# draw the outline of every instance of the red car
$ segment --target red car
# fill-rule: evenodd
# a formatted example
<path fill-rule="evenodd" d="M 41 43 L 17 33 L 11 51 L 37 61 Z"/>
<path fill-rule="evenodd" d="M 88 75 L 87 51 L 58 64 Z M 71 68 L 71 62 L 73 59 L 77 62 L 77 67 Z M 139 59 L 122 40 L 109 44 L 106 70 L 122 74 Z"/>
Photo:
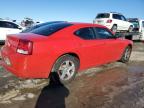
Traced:
<path fill-rule="evenodd" d="M 132 41 L 116 37 L 109 29 L 103 26 L 94 24 L 82 23 L 59 22 L 59 23 L 48 24 L 44 26 L 37 28 L 33 30 L 28 33 L 24 33 L 9 35 L 7 37 L 5 46 L 1 50 L 2 59 L 1 63 L 6 69 L 10 71 L 14 74 L 19 77 L 26 78 L 48 78 L 50 74 L 54 72 L 58 74 L 59 78 L 62 83 L 66 83 L 72 81 L 75 76 L 77 72 L 90 67 L 97 66 L 111 62 L 119 60 L 123 62 L 128 62 L 131 53 L 132 47 Z"/>

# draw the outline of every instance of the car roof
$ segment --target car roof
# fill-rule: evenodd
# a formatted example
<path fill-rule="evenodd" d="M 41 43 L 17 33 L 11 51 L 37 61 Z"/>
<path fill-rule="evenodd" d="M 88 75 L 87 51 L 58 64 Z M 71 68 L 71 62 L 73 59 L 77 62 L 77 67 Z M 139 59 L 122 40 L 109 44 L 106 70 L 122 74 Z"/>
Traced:
<path fill-rule="evenodd" d="M 104 12 L 102 13 L 97 13 L 100 14 L 114 14 L 123 15 L 123 14 L 116 12 Z"/>
<path fill-rule="evenodd" d="M 13 21 L 5 20 L 0 20 L 1 21 L 8 22 L 10 22 L 15 23 Z"/>
<path fill-rule="evenodd" d="M 121 13 L 117 12 L 109 12 L 113 14 L 118 14 L 123 15 Z"/>

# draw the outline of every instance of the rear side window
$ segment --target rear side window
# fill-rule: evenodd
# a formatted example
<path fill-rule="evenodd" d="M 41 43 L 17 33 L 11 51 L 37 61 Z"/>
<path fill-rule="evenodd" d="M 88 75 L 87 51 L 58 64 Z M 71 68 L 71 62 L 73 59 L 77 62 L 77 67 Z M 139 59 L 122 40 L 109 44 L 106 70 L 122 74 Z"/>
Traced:
<path fill-rule="evenodd" d="M 0 21 L 0 27 L 7 28 L 12 28 L 17 29 L 18 27 L 19 26 L 13 23 L 4 21 Z"/>
<path fill-rule="evenodd" d="M 74 34 L 83 39 L 90 40 L 95 39 L 95 37 L 93 29 L 90 27 L 86 27 L 88 28 L 82 28 L 76 31 Z"/>
<path fill-rule="evenodd" d="M 6 28 L 6 26 L 4 22 L 2 21 L 0 21 L 0 27 L 2 27 Z"/>
<path fill-rule="evenodd" d="M 106 13 L 102 13 L 104 14 L 99 14 L 95 17 L 98 19 L 99 18 L 109 18 L 110 16 L 110 14 Z"/>
<path fill-rule="evenodd" d="M 126 21 L 126 18 L 125 17 L 121 15 L 121 20 Z"/>
<path fill-rule="evenodd" d="M 97 36 L 97 39 L 110 39 L 114 37 L 112 33 L 105 28 L 97 28 L 95 27 L 94 29 Z"/>
<path fill-rule="evenodd" d="M 39 27 L 29 32 L 32 33 L 41 35 L 48 36 L 62 29 L 72 25 L 73 24 L 67 23 L 53 23 L 55 24 L 51 24 Z"/>
<path fill-rule="evenodd" d="M 15 24 L 10 22 L 7 22 L 6 24 L 8 29 L 9 28 L 18 29 L 18 25 Z"/>
<path fill-rule="evenodd" d="M 116 19 L 121 20 L 121 16 L 117 14 L 113 14 L 113 18 Z"/>

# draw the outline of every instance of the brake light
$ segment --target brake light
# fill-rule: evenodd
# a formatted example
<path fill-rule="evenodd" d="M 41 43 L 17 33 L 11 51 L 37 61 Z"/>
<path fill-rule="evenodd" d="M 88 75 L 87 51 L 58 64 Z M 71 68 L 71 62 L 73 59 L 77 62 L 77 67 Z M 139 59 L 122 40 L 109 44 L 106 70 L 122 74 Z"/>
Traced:
<path fill-rule="evenodd" d="M 28 55 L 31 55 L 32 53 L 33 46 L 33 42 L 28 40 L 19 40 L 18 46 L 17 49 L 17 53 Z"/>
<path fill-rule="evenodd" d="M 108 21 L 107 19 L 107 23 L 112 23 L 112 20 L 109 19 Z"/>

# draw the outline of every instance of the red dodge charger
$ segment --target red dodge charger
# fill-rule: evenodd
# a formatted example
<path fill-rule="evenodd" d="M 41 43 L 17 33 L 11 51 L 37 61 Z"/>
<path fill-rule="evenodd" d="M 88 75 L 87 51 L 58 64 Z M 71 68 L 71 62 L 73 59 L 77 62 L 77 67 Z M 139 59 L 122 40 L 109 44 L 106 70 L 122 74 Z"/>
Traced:
<path fill-rule="evenodd" d="M 28 32 L 17 34 L 8 35 L 5 44 L 1 50 L 1 54 L 2 58 L 1 65 L 14 74 L 19 77 L 26 78 L 48 78 L 50 75 L 50 73 L 57 73 L 61 82 L 62 83 L 66 83 L 72 81 L 75 76 L 77 72 L 90 67 L 97 66 L 111 62 L 119 60 L 122 62 L 128 62 L 132 49 L 132 41 L 117 37 L 107 28 L 103 26 L 94 24 L 82 23 L 60 22 L 56 22 L 54 23 L 49 23 L 37 28 L 33 29 Z"/>

